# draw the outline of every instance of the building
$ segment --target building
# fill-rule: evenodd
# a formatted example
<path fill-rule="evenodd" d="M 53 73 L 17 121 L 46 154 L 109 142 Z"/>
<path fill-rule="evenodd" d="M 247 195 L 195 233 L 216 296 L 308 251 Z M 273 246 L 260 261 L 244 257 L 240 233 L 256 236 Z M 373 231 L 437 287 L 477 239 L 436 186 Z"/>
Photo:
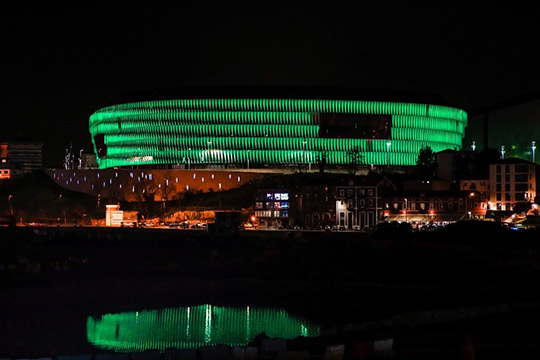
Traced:
<path fill-rule="evenodd" d="M 330 184 L 322 185 L 308 185 L 301 187 L 298 198 L 302 225 L 314 229 L 319 229 L 336 224 L 336 210 L 335 206 L 336 196 L 336 189 L 334 185 Z"/>
<path fill-rule="evenodd" d="M 42 157 L 42 151 L 43 143 L 39 142 L 29 142 L 4 142 L 0 143 L 0 179 L 7 179 L 13 177 L 24 175 L 43 168 Z"/>
<path fill-rule="evenodd" d="M 537 175 L 538 169 L 538 165 L 523 159 L 513 158 L 503 159 L 498 163 L 490 165 L 490 174 L 489 178 L 490 186 L 489 196 L 490 206 L 490 210 L 509 211 L 519 202 L 534 202 L 537 196 L 538 180 Z"/>
<path fill-rule="evenodd" d="M 383 93 L 372 91 L 342 90 L 287 88 L 193 88 L 174 91 L 157 91 L 146 94 L 130 95 L 94 112 L 88 121 L 99 168 L 148 166 L 190 167 L 207 167 L 278 168 L 300 166 L 309 168 L 320 165 L 338 167 L 352 164 L 406 166 L 415 165 L 420 147 L 428 145 L 436 152 L 448 149 L 461 149 L 467 118 L 466 111 L 444 105 L 441 99 L 413 94 Z"/>
<path fill-rule="evenodd" d="M 346 184 L 340 185 L 336 187 L 336 199 L 335 203 L 336 211 L 336 224 L 339 229 L 347 229 L 364 230 L 371 229 L 382 220 L 382 207 L 380 199 L 380 189 L 383 185 L 392 186 L 386 178 L 357 178 L 348 180 Z"/>
<path fill-rule="evenodd" d="M 409 192 L 390 192 L 383 195 L 381 200 L 383 209 L 383 216 L 386 221 L 394 221 L 407 222 L 415 224 L 423 224 L 430 223 L 445 224 L 464 219 L 477 219 L 486 217 L 488 204 L 487 199 L 484 195 L 475 191 L 466 192 L 464 191 L 430 191 L 426 192 L 413 191 Z"/>
<path fill-rule="evenodd" d="M 255 216 L 258 220 L 260 227 L 271 228 L 275 229 L 294 225 L 298 218 L 302 218 L 299 212 L 298 201 L 292 201 L 298 198 L 294 196 L 289 189 L 262 189 L 257 192 L 255 200 L 254 212 Z"/>

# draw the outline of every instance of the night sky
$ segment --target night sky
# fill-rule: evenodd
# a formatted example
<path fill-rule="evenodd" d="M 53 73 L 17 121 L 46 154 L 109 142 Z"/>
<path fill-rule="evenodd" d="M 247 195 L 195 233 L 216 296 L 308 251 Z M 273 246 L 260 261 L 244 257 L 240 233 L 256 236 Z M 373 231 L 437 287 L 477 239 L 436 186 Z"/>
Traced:
<path fill-rule="evenodd" d="M 2 129 L 0 139 L 32 138 L 44 141 L 46 165 L 60 166 L 64 149 L 72 139 L 75 149 L 91 150 L 87 124 L 89 115 L 117 95 L 140 90 L 167 87 L 229 85 L 323 86 L 410 90 L 441 95 L 451 104 L 469 111 L 503 100 L 540 90 L 540 63 L 538 15 L 532 4 L 491 8 L 476 4 L 462 5 L 421 2 L 400 6 L 384 2 L 372 2 L 378 5 L 339 5 L 334 0 L 322 5 L 306 2 L 310 6 L 256 1 L 215 3 L 178 1 L 175 6 L 162 6 L 150 1 L 143 6 L 124 5 L 95 1 L 89 7 L 71 2 L 53 6 L 47 1 L 38 6 L 24 2 L 3 12 L 1 46 Z"/>

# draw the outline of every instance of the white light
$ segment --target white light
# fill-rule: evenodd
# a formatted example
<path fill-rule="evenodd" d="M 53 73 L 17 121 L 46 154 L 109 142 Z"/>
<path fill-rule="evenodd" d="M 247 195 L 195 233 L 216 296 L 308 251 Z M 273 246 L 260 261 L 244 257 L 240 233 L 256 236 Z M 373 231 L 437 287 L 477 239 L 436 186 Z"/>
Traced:
<path fill-rule="evenodd" d="M 201 181 L 204 182 L 204 177 L 202 177 Z"/>
<path fill-rule="evenodd" d="M 186 190 L 190 191 L 189 190 L 189 185 L 186 185 Z"/>

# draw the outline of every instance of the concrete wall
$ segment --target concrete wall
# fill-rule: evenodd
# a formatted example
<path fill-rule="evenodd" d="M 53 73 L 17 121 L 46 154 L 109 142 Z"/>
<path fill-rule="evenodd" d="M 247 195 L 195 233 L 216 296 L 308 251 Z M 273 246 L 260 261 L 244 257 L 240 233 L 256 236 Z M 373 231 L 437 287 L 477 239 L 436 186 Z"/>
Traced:
<path fill-rule="evenodd" d="M 47 169 L 46 173 L 59 185 L 69 190 L 81 192 L 96 196 L 100 195 L 103 198 L 114 198 L 119 200 L 136 201 L 141 201 L 145 198 L 152 198 L 156 201 L 177 199 L 184 191 L 222 191 L 238 187 L 254 179 L 261 178 L 265 174 L 258 172 L 219 170 L 171 170 L 149 169 L 121 169 L 79 170 Z"/>

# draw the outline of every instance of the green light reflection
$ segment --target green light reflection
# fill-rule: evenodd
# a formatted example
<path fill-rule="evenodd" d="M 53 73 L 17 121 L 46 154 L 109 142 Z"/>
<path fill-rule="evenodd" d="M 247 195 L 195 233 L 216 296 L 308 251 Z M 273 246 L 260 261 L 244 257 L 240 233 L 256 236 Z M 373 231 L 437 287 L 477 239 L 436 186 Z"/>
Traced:
<path fill-rule="evenodd" d="M 168 348 L 189 349 L 194 349 L 202 346 L 224 344 L 230 346 L 246 346 L 256 335 L 265 332 L 269 337 L 291 339 L 299 336 L 314 337 L 320 335 L 320 326 L 292 315 L 282 309 L 249 307 L 239 308 L 214 306 L 206 304 L 197 306 L 160 309 L 102 315 L 101 317 L 87 317 L 87 338 L 89 342 L 99 348 L 121 352 L 134 352 L 150 350 L 158 350 L 163 351 Z"/>

